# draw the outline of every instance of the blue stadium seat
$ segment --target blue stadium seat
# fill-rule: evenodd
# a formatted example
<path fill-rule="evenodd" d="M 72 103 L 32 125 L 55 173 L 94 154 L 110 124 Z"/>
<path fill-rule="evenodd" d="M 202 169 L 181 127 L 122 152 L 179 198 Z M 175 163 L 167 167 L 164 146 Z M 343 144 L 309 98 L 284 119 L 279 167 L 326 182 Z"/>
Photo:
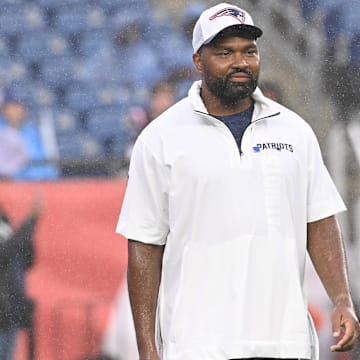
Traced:
<path fill-rule="evenodd" d="M 31 80 L 26 81 L 10 83 L 9 87 L 15 93 L 26 102 L 27 106 L 35 110 L 38 110 L 42 108 L 51 108 L 57 105 L 57 96 L 55 92 L 51 89 L 45 86 L 41 83 L 37 81 Z"/>
<path fill-rule="evenodd" d="M 81 130 L 79 124 L 79 120 L 76 112 L 64 108 L 54 107 L 52 113 L 54 124 L 55 132 L 57 136 L 63 136 L 80 133 Z"/>
<path fill-rule="evenodd" d="M 41 6 L 46 9 L 55 9 L 66 5 L 70 5 L 78 3 L 84 3 L 84 0 L 61 0 L 63 1 L 55 0 L 36 0 L 37 3 Z"/>
<path fill-rule="evenodd" d="M 351 63 L 359 68 L 360 66 L 360 31 L 354 33 L 351 39 L 350 49 Z"/>
<path fill-rule="evenodd" d="M 110 151 L 110 155 L 115 156 L 126 157 L 129 155 L 129 151 L 133 144 L 135 140 L 135 138 L 133 134 L 129 135 L 130 134 L 126 131 L 121 131 L 123 132 L 118 132 L 116 137 L 114 137 L 112 142 L 111 145 Z"/>
<path fill-rule="evenodd" d="M 27 62 L 31 62 L 36 61 L 44 56 L 46 52 L 46 42 L 45 38 L 47 37 L 47 32 L 36 32 L 24 33 L 18 41 L 17 50 L 16 52 L 18 56 L 22 58 Z"/>
<path fill-rule="evenodd" d="M 360 32 L 360 2 L 358 1 L 349 1 L 351 2 L 347 5 L 349 6 L 344 6 L 344 13 L 345 11 L 344 17 L 345 22 L 344 27 L 345 25 L 345 31 L 350 34 L 354 34 L 355 33 Z"/>
<path fill-rule="evenodd" d="M 7 86 L 20 98 L 25 100 L 28 106 L 35 109 L 44 108 L 44 107 L 49 108 L 56 105 L 57 101 L 57 97 L 53 90 L 45 86 L 41 83 L 32 79 L 24 79 L 20 81 L 14 81 Z"/>
<path fill-rule="evenodd" d="M 51 87 L 64 87 L 68 85 L 76 79 L 77 75 L 77 70 L 76 63 L 75 59 L 69 56 L 63 57 L 52 57 L 44 59 L 41 65 L 40 70 L 40 80 L 45 84 Z"/>
<path fill-rule="evenodd" d="M 59 156 L 61 160 L 75 160 L 96 158 L 103 157 L 103 149 L 101 144 L 94 138 L 86 132 L 78 132 L 72 133 L 63 134 L 57 137 L 57 141 Z"/>
<path fill-rule="evenodd" d="M 63 6 L 58 8 L 56 17 L 54 23 L 55 28 L 65 34 L 69 34 L 80 33 L 84 32 L 90 29 L 95 29 L 100 28 L 105 25 L 106 20 L 106 16 L 104 12 L 101 8 L 92 6 L 88 4 L 80 3 L 75 5 Z"/>
<path fill-rule="evenodd" d="M 29 70 L 26 63 L 23 62 L 21 58 L 15 58 L 8 56 L 3 56 L 5 57 L 0 56 L 0 72 L 1 78 L 7 82 L 7 83 L 27 81 L 31 78 Z"/>
<path fill-rule="evenodd" d="M 303 15 L 306 20 L 310 20 L 314 14 L 316 10 L 318 10 L 320 6 L 319 0 L 299 0 L 300 7 Z"/>
<path fill-rule="evenodd" d="M 89 57 L 101 50 L 105 46 L 111 46 L 112 35 L 106 27 L 102 29 L 98 29 L 86 31 L 82 33 L 79 43 L 79 55 L 85 58 Z"/>
<path fill-rule="evenodd" d="M 9 4 L 1 4 L 0 21 L 0 33 L 10 35 L 16 35 L 25 33 L 29 31 L 44 29 L 46 25 L 44 13 L 40 7 L 33 3 L 17 3 L 16 2 Z"/>
<path fill-rule="evenodd" d="M 129 107 L 132 100 L 131 97 L 132 94 L 128 92 L 126 88 L 115 86 L 106 85 L 102 86 L 98 86 L 96 90 L 102 106 L 114 106 L 112 107 L 121 106 L 125 108 L 125 109 Z"/>
<path fill-rule="evenodd" d="M 9 56 L 5 55 L 0 55 L 0 78 L 3 81 L 7 82 L 6 78 L 7 74 L 6 69 L 8 65 L 9 61 Z"/>
<path fill-rule="evenodd" d="M 108 139 L 116 138 L 117 134 L 132 133 L 126 122 L 127 112 L 127 106 L 103 106 L 105 107 L 98 108 L 91 111 L 88 116 L 87 123 L 89 133 L 101 141 L 105 141 Z"/>
<path fill-rule="evenodd" d="M 336 40 L 344 28 L 344 9 L 341 4 L 330 8 L 327 10 L 324 23 L 326 40 L 327 40 L 328 47 L 332 48 L 335 44 Z"/>
<path fill-rule="evenodd" d="M 27 1 L 25 0 L 2 0 L 1 3 L 3 6 L 7 5 L 5 6 L 11 5 L 9 6 L 18 5 L 22 5 Z"/>
<path fill-rule="evenodd" d="M 6 37 L 5 36 L 1 36 L 0 39 L 0 57 L 9 57 L 11 51 Z"/>
<path fill-rule="evenodd" d="M 53 89 L 50 88 L 39 82 L 35 83 L 33 81 L 33 101 L 34 105 L 38 108 L 52 108 L 57 105 L 58 100 L 56 94 Z"/>
<path fill-rule="evenodd" d="M 173 39 L 178 34 L 176 33 L 174 34 L 173 24 L 168 24 L 161 22 L 156 21 L 152 21 L 145 29 L 144 38 L 147 43 L 148 43 L 161 54 L 161 57 L 168 54 L 161 53 L 162 49 L 165 47 L 168 49 L 172 45 L 167 43 L 168 41 Z M 163 41 L 159 41 L 160 38 Z"/>
<path fill-rule="evenodd" d="M 99 97 L 98 89 L 90 84 L 83 83 L 79 82 L 72 82 L 66 89 L 64 97 L 64 105 L 70 109 L 79 112 L 88 111 L 95 107 L 98 107 L 102 105 L 101 99 Z"/>
<path fill-rule="evenodd" d="M 17 49 L 17 55 L 23 59 L 28 62 L 38 61 L 43 59 L 47 57 L 52 57 L 71 56 L 71 49 L 68 42 L 67 38 L 61 34 L 56 32 L 50 31 L 36 31 L 34 32 L 29 32 L 24 34 L 19 41 Z"/>
<path fill-rule="evenodd" d="M 330 9 L 339 5 L 339 1 L 337 0 L 316 0 L 318 1 L 321 8 L 325 10 L 326 10 Z"/>
<path fill-rule="evenodd" d="M 33 91 L 34 81 L 31 79 L 24 79 L 20 81 L 17 81 L 7 82 L 7 89 L 12 93 L 18 98 L 22 99 L 27 105 L 31 107 L 35 107 L 35 105 L 33 101 Z"/>
<path fill-rule="evenodd" d="M 78 126 L 78 120 L 76 114 L 66 110 L 61 111 L 59 109 L 54 112 L 54 119 L 56 136 L 60 158 L 66 158 L 66 157 L 75 159 L 88 158 L 102 156 L 104 152 L 102 145 L 96 137 L 95 137 L 85 129 L 80 129 Z"/>
<path fill-rule="evenodd" d="M 102 86 L 98 84 L 94 84 L 90 82 L 74 82 L 66 88 L 66 91 L 64 97 L 64 105 L 71 109 L 78 112 L 89 111 L 92 109 L 97 108 L 109 106 L 121 106 L 127 103 L 126 97 L 122 96 L 118 88 L 113 88 L 109 86 Z"/>
<path fill-rule="evenodd" d="M 150 5 L 148 0 L 95 0 L 95 4 L 104 9 L 107 13 L 111 13 L 120 9 L 131 7 L 138 11 L 143 11 L 144 14 L 148 13 Z M 145 16 L 148 17 L 148 15 Z"/>
<path fill-rule="evenodd" d="M 59 5 L 63 3 L 62 1 L 60 4 L 58 0 L 36 0 L 37 4 L 43 8 L 45 10 L 54 9 L 58 7 Z"/>

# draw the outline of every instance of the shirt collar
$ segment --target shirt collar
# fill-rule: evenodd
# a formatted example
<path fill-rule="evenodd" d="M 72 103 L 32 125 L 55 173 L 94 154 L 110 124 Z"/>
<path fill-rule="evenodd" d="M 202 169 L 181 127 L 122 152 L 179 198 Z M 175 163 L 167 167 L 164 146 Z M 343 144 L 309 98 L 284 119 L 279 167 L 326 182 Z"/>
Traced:
<path fill-rule="evenodd" d="M 254 102 L 254 109 L 252 121 L 260 120 L 260 119 L 273 116 L 280 113 L 280 109 L 276 105 L 276 103 L 264 96 L 261 90 L 257 87 L 252 95 Z M 199 81 L 195 81 L 189 90 L 188 95 L 195 111 L 201 113 L 208 114 L 207 110 L 200 95 L 201 84 L 202 82 L 200 79 Z"/>

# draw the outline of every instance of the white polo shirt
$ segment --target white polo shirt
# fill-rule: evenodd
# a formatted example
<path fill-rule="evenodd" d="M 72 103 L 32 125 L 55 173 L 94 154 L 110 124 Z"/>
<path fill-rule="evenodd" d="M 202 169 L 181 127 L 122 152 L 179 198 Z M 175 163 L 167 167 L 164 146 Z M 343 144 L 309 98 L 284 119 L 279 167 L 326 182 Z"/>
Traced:
<path fill-rule="evenodd" d="M 189 92 L 189 96 L 176 104 L 147 126 L 136 141 L 131 160 L 128 183 L 116 232 L 128 238 L 151 244 L 165 245 L 161 282 L 158 301 L 157 327 L 159 338 L 159 347 L 163 360 L 219 360 L 246 357 L 311 358 L 315 339 L 312 338 L 303 286 L 307 224 L 346 209 L 324 165 L 316 137 L 307 123 L 292 111 L 264 97 L 258 88 L 253 95 L 255 102 L 252 122 L 244 133 L 240 152 L 230 130 L 221 122 L 208 114 L 199 94 L 201 82 L 195 82 Z"/>

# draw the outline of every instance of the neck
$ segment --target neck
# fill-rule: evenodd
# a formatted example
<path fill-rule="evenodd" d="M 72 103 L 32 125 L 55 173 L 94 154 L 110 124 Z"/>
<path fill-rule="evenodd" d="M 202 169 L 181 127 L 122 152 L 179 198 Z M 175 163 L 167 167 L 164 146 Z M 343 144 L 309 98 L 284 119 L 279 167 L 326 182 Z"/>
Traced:
<path fill-rule="evenodd" d="M 230 104 L 225 104 L 217 97 L 212 94 L 205 86 L 200 89 L 200 95 L 204 103 L 206 108 L 210 114 L 215 115 L 230 115 L 242 112 L 248 109 L 252 105 L 253 101 L 251 97 L 249 96 L 245 98 Z"/>

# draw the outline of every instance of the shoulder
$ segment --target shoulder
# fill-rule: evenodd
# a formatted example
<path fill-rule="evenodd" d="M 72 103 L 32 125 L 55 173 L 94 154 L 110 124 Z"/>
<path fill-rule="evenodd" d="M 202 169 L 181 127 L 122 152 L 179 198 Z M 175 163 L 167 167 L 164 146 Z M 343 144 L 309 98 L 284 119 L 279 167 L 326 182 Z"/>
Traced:
<path fill-rule="evenodd" d="M 193 111 L 191 106 L 186 97 L 173 105 L 153 120 L 141 131 L 134 144 L 133 153 L 144 152 L 161 153 L 164 148 L 174 137 L 178 133 L 179 127 L 182 127 L 189 117 L 192 117 Z"/>
<path fill-rule="evenodd" d="M 305 149 L 310 148 L 317 147 L 318 141 L 317 137 L 310 124 L 299 114 L 286 106 L 264 96 L 259 88 L 254 93 L 256 117 L 260 119 L 264 118 L 267 119 L 265 123 L 269 125 L 268 130 L 275 135 L 283 137 Z"/>
<path fill-rule="evenodd" d="M 166 135 L 170 131 L 176 131 L 176 128 L 182 126 L 191 119 L 193 118 L 193 108 L 188 98 L 187 97 L 182 99 L 173 105 L 153 120 L 144 128 L 139 136 L 139 139 L 146 139 L 150 137 L 154 137 Z"/>
<path fill-rule="evenodd" d="M 276 130 L 279 134 L 281 134 L 285 137 L 290 139 L 298 148 L 302 148 L 307 154 L 312 154 L 315 148 L 317 152 L 319 148 L 319 141 L 317 136 L 310 123 L 300 115 L 296 112 L 283 105 L 277 103 L 271 100 L 279 112 L 279 116 L 274 118 L 274 122 L 277 123 Z"/>

